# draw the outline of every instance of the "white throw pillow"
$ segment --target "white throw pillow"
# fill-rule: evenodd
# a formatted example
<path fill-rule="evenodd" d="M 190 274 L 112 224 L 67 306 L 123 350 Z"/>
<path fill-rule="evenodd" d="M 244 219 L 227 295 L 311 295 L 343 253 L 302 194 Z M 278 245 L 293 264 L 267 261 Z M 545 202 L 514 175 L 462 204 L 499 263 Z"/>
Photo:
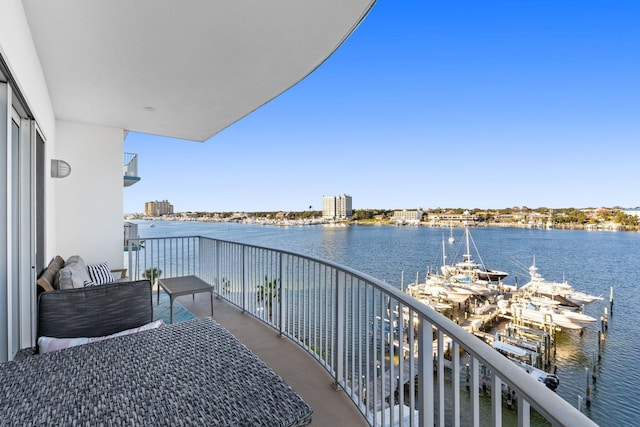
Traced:
<path fill-rule="evenodd" d="M 136 328 L 125 330 L 111 335 L 98 337 L 58 338 L 42 336 L 43 337 L 38 338 L 38 347 L 41 354 L 64 349 L 80 345 L 105 340 L 111 338 L 153 329 L 160 327 L 164 325 L 164 321 L 160 319 Z"/>
<path fill-rule="evenodd" d="M 109 267 L 106 262 L 101 264 L 93 265 L 88 265 L 87 268 L 91 281 L 96 285 L 100 285 L 116 281 L 110 271 Z"/>

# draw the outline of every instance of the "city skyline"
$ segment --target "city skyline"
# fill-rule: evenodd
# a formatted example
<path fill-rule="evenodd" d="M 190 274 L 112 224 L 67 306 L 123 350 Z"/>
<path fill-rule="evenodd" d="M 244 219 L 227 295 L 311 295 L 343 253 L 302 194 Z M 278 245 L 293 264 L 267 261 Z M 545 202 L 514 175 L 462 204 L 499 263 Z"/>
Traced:
<path fill-rule="evenodd" d="M 525 1 L 507 5 L 497 2 L 401 2 L 379 1 L 353 35 L 319 68 L 293 88 L 202 144 L 129 132 L 123 150 L 139 154 L 139 183 L 124 190 L 124 213 L 142 212 L 146 200 L 171 200 L 177 211 L 301 211 L 313 206 L 319 209 L 322 194 L 352 194 L 355 209 L 464 207 L 481 209 L 519 206 L 557 208 L 618 206 L 629 208 L 640 205 L 633 191 L 640 152 L 637 118 L 640 114 L 640 58 L 634 54 L 640 35 L 635 17 L 640 16 L 640 5 L 633 1 L 565 3 L 546 1 Z"/>
<path fill-rule="evenodd" d="M 523 206 L 487 207 L 488 208 L 473 208 L 457 206 L 424 208 L 422 207 L 388 207 L 380 206 L 375 208 L 366 208 L 354 209 L 351 211 L 374 211 L 376 210 L 394 212 L 406 211 L 430 212 L 436 211 L 445 212 L 458 211 L 471 212 L 480 211 L 487 212 L 510 211 L 551 211 L 580 210 L 584 211 L 613 210 L 619 210 L 625 212 L 636 212 L 640 211 L 640 206 L 569 206 L 553 208 L 542 206 L 535 207 Z M 169 201 L 165 200 L 161 202 L 168 204 L 171 208 L 171 212 L 166 212 L 161 215 L 155 215 L 155 216 L 170 215 L 178 215 L 186 213 L 278 213 L 294 212 L 298 213 L 311 211 L 318 212 L 323 216 L 325 211 L 324 203 L 319 206 L 309 206 L 305 209 L 299 210 L 285 210 L 281 209 L 267 210 L 244 211 L 240 210 L 214 211 L 207 211 L 189 210 L 181 211 L 177 210 L 173 211 L 173 206 Z M 124 215 L 137 215 L 154 216 L 147 212 L 150 204 L 158 203 L 158 201 L 149 201 L 145 203 L 145 208 L 140 212 L 129 212 Z M 640 213 L 633 213 L 640 217 Z M 345 214 L 340 217 L 349 216 Z M 326 197 L 324 195 L 323 202 Z"/>

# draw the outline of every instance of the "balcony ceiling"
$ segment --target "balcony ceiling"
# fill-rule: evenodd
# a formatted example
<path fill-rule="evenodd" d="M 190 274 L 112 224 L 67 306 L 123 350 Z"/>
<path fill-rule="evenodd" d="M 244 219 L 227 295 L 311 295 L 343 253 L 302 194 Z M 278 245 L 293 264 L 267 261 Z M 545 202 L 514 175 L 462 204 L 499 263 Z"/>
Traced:
<path fill-rule="evenodd" d="M 376 0 L 61 0 L 23 0 L 24 7 L 45 76 L 57 119 L 114 127 L 140 132 L 200 141 L 204 141 L 290 88 L 314 70 L 346 39 L 368 12 Z"/>

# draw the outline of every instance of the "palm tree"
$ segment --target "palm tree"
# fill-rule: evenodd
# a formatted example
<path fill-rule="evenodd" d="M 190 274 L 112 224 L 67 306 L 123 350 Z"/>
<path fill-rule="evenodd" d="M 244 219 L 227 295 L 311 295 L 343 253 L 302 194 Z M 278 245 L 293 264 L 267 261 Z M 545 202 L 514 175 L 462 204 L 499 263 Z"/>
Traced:
<path fill-rule="evenodd" d="M 144 278 L 150 280 L 154 285 L 157 284 L 157 280 L 163 272 L 159 269 L 154 267 L 146 270 L 145 271 L 143 275 Z"/>
<path fill-rule="evenodd" d="M 266 302 L 270 322 L 272 319 L 273 301 L 279 297 L 278 290 L 278 279 L 274 279 L 270 280 L 266 274 L 264 278 L 264 283 L 257 287 L 257 296 L 258 302 L 262 303 Z"/>

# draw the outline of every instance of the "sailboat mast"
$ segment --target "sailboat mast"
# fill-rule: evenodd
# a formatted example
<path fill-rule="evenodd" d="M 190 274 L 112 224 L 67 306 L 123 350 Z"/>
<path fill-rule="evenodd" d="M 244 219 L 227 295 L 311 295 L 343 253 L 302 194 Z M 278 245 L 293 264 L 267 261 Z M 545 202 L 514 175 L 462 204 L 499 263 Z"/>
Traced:
<path fill-rule="evenodd" d="M 468 226 L 465 226 L 466 247 L 466 255 L 468 260 L 470 260 L 470 248 L 469 235 L 469 231 Z"/>
<path fill-rule="evenodd" d="M 446 266 L 446 255 L 445 246 L 444 237 L 442 240 L 443 262 L 443 267 Z"/>

